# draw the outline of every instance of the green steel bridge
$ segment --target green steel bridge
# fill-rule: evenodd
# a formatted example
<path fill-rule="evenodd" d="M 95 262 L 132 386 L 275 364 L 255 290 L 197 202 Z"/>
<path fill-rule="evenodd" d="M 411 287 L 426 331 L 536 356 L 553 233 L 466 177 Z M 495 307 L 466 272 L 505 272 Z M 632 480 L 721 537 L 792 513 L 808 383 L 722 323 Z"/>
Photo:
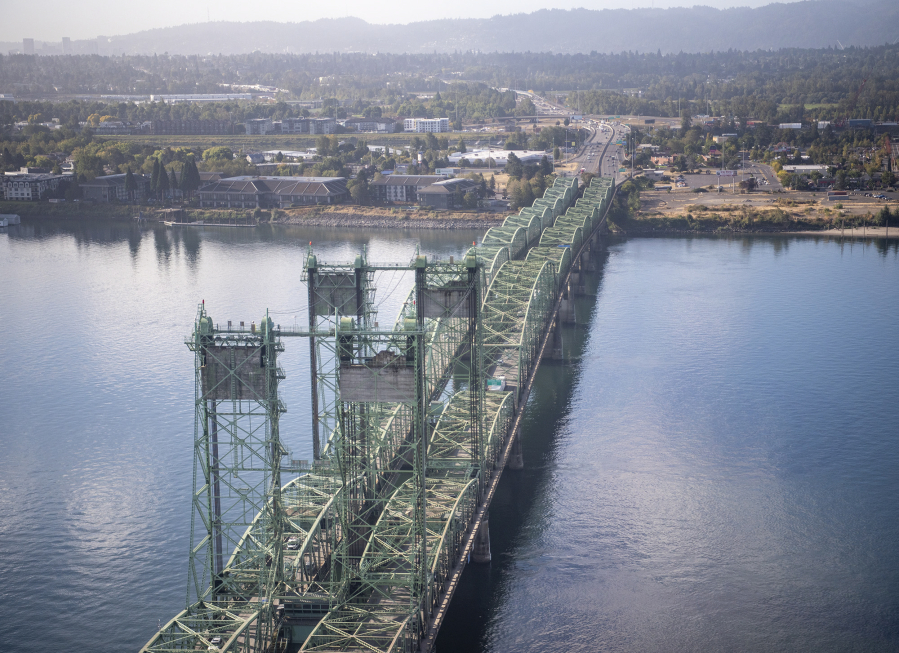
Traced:
<path fill-rule="evenodd" d="M 431 651 L 465 564 L 490 560 L 488 509 L 504 467 L 521 467 L 520 420 L 540 360 L 561 354 L 560 323 L 574 319 L 572 298 L 590 265 L 615 189 L 612 179 L 596 177 L 583 189 L 576 179 L 559 178 L 540 200 L 492 229 L 459 261 L 430 261 L 421 255 L 399 266 L 371 265 L 363 252 L 350 264 L 321 263 L 309 247 L 304 275 L 308 290 L 308 323 L 283 329 L 267 315 L 252 325 L 217 324 L 202 304 L 187 345 L 195 355 L 194 489 L 187 607 L 162 627 L 141 650 L 147 653 L 178 651 Z M 313 462 L 291 460 L 280 439 L 279 356 L 287 337 L 305 337 L 310 345 Z M 376 321 L 374 273 L 383 270 L 410 270 L 416 280 L 392 328 L 381 328 Z"/>

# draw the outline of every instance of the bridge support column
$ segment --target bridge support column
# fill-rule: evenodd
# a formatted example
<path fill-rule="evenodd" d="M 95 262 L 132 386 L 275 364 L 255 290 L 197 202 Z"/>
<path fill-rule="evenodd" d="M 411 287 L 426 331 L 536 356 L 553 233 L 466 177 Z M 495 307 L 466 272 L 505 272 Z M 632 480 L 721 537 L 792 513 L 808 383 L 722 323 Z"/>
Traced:
<path fill-rule="evenodd" d="M 544 353 L 544 359 L 548 360 L 561 359 L 564 357 L 563 350 L 563 345 L 561 323 L 561 318 L 557 316 L 549 328 L 551 333 L 552 341 L 548 345 Z"/>
<path fill-rule="evenodd" d="M 491 562 L 490 538 L 489 533 L 489 520 L 485 514 L 485 518 L 481 522 L 475 540 L 471 555 L 471 561 L 475 563 L 485 564 Z"/>
<path fill-rule="evenodd" d="M 520 470 L 524 468 L 523 455 L 521 445 L 521 435 L 519 430 L 515 435 L 512 445 L 510 456 L 507 462 L 507 468 L 511 470 Z"/>
<path fill-rule="evenodd" d="M 561 300 L 559 311 L 559 318 L 562 323 L 576 323 L 576 318 L 571 290 L 570 286 L 563 291 L 563 296 Z"/>

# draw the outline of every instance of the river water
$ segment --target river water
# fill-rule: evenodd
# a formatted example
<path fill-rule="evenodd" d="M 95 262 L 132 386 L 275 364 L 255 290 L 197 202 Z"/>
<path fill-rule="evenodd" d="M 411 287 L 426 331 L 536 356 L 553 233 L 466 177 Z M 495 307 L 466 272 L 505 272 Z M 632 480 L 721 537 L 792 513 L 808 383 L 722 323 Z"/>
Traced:
<path fill-rule="evenodd" d="M 895 373 L 896 319 L 899 314 L 899 255 L 895 241 L 861 244 L 809 238 L 639 239 L 610 243 L 578 306 L 579 325 L 565 328 L 567 360 L 542 366 L 522 429 L 526 469 L 505 473 L 491 512 L 492 565 L 468 567 L 437 645 L 440 652 L 460 651 L 896 650 L 899 646 L 899 382 Z M 332 231 L 300 228 L 187 230 L 143 229 L 117 222 L 29 222 L 0 234 L 0 546 L 0 651 L 134 651 L 184 605 L 190 521 L 193 360 L 183 343 L 202 299 L 215 320 L 258 320 L 268 308 L 277 324 L 305 321 L 302 265 L 309 240 L 322 261 L 350 261 L 364 243 L 373 261 L 408 261 L 420 242 L 421 253 L 445 257 L 462 255 L 478 232 Z M 309 458 L 306 349 L 301 341 L 287 341 L 282 436 L 296 458 Z M 391 324 L 412 280 L 395 272 L 381 274 L 381 324 Z"/>

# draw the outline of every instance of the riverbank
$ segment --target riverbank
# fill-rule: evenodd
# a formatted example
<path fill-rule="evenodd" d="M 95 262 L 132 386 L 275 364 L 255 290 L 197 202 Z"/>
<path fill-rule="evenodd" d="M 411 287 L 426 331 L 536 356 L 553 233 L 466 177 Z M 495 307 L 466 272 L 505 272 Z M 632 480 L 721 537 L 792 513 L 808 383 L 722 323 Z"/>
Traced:
<path fill-rule="evenodd" d="M 53 218 L 96 218 L 129 219 L 138 214 L 138 210 L 143 210 L 145 214 L 152 209 L 124 204 L 102 204 L 79 202 L 66 202 L 58 203 L 1 201 L 0 206 L 0 213 L 10 213 L 17 214 L 24 219 Z"/>
<path fill-rule="evenodd" d="M 403 208 L 379 207 L 364 207 L 348 205 L 339 205 L 328 207 L 311 207 L 307 209 L 297 209 L 272 211 L 271 223 L 276 224 L 283 224 L 330 227 L 378 229 L 385 228 L 446 230 L 488 228 L 501 225 L 508 213 L 461 212 L 449 211 L 409 210 Z"/>
<path fill-rule="evenodd" d="M 201 222 L 205 224 L 275 224 L 362 229 L 427 229 L 444 230 L 488 228 L 502 224 L 508 213 L 437 211 L 388 207 L 366 207 L 350 205 L 316 206 L 292 209 L 253 210 L 184 208 L 181 215 L 165 214 L 163 208 L 117 204 L 99 204 L 79 202 L 54 203 L 40 202 L 0 202 L 0 213 L 15 213 L 26 219 L 61 219 L 101 218 L 131 220 L 141 211 L 144 218 L 153 221 L 175 220 L 187 222 Z"/>
<path fill-rule="evenodd" d="M 878 225 L 876 219 L 871 216 L 843 216 L 838 214 L 825 216 L 811 216 L 777 207 L 767 210 L 755 210 L 741 207 L 734 210 L 723 207 L 716 207 L 714 212 L 703 206 L 692 206 L 692 211 L 684 215 L 639 215 L 634 218 L 611 220 L 609 226 L 612 233 L 629 236 L 709 234 L 781 234 L 842 236 L 849 238 L 899 238 L 899 221 L 893 225 Z"/>

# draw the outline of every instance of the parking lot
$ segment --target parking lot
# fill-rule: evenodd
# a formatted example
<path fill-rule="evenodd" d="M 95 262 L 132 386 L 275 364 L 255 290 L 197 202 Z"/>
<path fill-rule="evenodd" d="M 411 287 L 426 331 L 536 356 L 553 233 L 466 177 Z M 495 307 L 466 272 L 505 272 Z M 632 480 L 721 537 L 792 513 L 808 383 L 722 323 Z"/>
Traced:
<path fill-rule="evenodd" d="M 735 171 L 735 177 L 717 176 L 714 170 L 707 170 L 700 174 L 689 174 L 677 175 L 684 178 L 685 188 L 707 188 L 711 186 L 721 185 L 723 190 L 730 192 L 734 186 L 739 192 L 739 185 L 740 181 L 755 177 L 758 190 L 774 192 L 784 190 L 772 168 L 762 164 L 747 164 L 746 168 Z M 672 183 L 676 185 L 677 177 L 672 176 Z"/>

